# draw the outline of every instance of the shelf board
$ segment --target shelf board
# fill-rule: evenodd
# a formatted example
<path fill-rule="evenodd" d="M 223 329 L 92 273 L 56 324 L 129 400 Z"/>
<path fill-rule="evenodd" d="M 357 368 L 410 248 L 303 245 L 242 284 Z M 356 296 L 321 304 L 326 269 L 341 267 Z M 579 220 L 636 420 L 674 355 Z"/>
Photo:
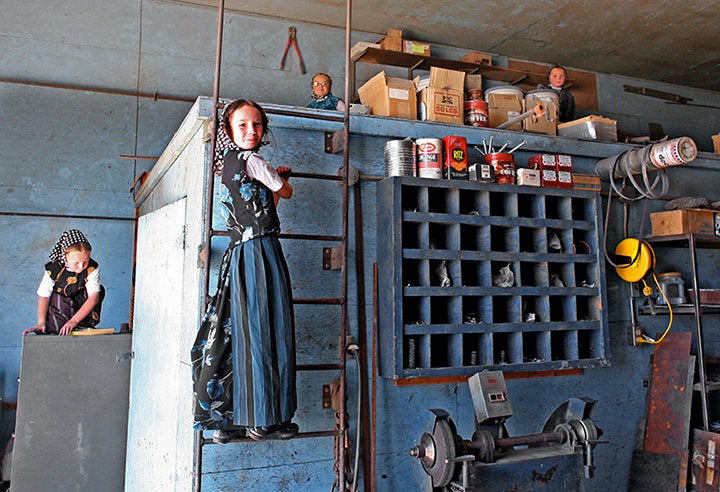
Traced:
<path fill-rule="evenodd" d="M 646 305 L 639 308 L 639 313 L 645 315 L 665 315 L 669 314 L 668 306 L 662 305 L 654 305 L 651 307 Z M 687 303 L 689 304 L 680 304 L 672 306 L 672 310 L 673 314 L 695 314 L 694 304 Z M 720 305 L 712 305 L 704 304 L 700 306 L 702 314 L 720 313 Z"/>
<path fill-rule="evenodd" d="M 514 84 L 528 85 L 533 87 L 546 82 L 545 78 L 536 74 L 525 71 L 455 60 L 451 60 L 437 57 L 426 56 L 368 47 L 357 54 L 353 57 L 353 62 L 362 62 L 401 67 L 411 70 L 420 70 L 429 71 L 431 67 L 436 67 L 466 72 L 472 74 L 480 74 L 489 79 Z"/>

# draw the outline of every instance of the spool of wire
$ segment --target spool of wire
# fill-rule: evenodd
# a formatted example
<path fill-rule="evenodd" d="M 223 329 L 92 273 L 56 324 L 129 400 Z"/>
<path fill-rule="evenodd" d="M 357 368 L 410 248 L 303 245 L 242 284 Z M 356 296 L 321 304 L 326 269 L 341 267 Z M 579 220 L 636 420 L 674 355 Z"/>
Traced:
<path fill-rule="evenodd" d="M 416 176 L 416 149 L 414 141 L 409 138 L 401 140 L 392 140 L 386 142 L 384 151 L 385 169 L 387 176 Z"/>

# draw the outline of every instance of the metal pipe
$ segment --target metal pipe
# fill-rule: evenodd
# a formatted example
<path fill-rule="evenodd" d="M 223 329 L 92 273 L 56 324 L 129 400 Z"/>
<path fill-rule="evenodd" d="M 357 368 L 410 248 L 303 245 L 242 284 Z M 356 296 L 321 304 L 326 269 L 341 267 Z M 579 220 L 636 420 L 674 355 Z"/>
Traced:
<path fill-rule="evenodd" d="M 61 218 L 68 219 L 66 218 L 95 220 L 111 220 L 132 221 L 136 221 L 135 217 L 118 217 L 108 216 L 86 215 L 50 214 L 44 213 L 14 212 L 4 212 L 0 211 L 0 216 L 34 217 L 43 218 Z"/>
<path fill-rule="evenodd" d="M 359 374 L 363 375 L 359 381 L 361 395 L 368 395 L 368 388 L 367 375 L 369 374 L 367 360 L 367 335 L 365 293 L 363 210 L 362 201 L 362 190 L 359 181 L 353 185 L 354 202 L 355 258 L 358 336 L 359 348 L 358 360 L 360 364 Z M 369 428 L 369 406 L 367 396 L 362 401 L 358 417 L 361 429 L 365 430 Z M 365 490 L 368 490 L 367 479 L 372 472 L 369 459 L 364 459 L 363 464 L 363 473 L 366 480 Z M 370 440 L 363 437 L 363 456 L 367 458 L 370 454 Z M 360 432 L 355 439 L 360 439 Z"/>
<path fill-rule="evenodd" d="M 211 146 L 208 166 L 205 170 L 205 178 L 207 183 L 205 204 L 206 222 L 203 241 L 203 250 L 204 256 L 202 289 L 201 294 L 202 310 L 203 314 L 207 308 L 208 299 L 210 272 L 210 255 L 212 235 L 212 218 L 214 187 L 214 158 L 217 140 L 218 107 L 221 65 L 225 0 L 219 0 L 218 7 L 216 42 L 216 53 L 214 77 L 213 102 L 211 137 Z M 201 445 L 195 449 L 196 457 L 194 473 L 195 479 L 195 492 L 200 492 L 202 488 L 202 429 L 195 432 L 200 435 L 195 441 Z"/>
<path fill-rule="evenodd" d="M 552 433 L 542 433 L 523 436 L 493 439 L 497 448 L 510 448 L 516 446 L 537 444 L 562 443 L 566 436 L 560 432 L 554 432 Z"/>
<path fill-rule="evenodd" d="M 373 305 L 372 324 L 372 401 L 372 411 L 369 434 L 371 441 L 370 457 L 371 471 L 369 479 L 370 485 L 370 492 L 376 492 L 376 448 L 377 442 L 376 438 L 377 420 L 377 381 L 378 377 L 377 358 L 378 343 L 377 338 L 377 331 L 378 327 L 377 320 L 378 313 L 377 302 L 378 293 L 377 290 L 378 264 L 373 262 L 373 286 L 372 301 Z M 367 476 L 365 482 L 369 482 Z"/>

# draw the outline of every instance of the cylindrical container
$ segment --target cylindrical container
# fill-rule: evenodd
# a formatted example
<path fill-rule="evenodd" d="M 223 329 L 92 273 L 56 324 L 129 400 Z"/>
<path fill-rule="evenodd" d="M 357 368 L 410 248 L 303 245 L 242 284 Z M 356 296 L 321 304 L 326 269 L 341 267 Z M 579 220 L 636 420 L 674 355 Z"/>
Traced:
<path fill-rule="evenodd" d="M 679 272 L 669 272 L 657 275 L 659 285 L 665 295 L 658 293 L 656 300 L 657 304 L 666 305 L 665 297 L 667 301 L 670 305 L 684 304 L 686 301 L 684 286 L 684 282 Z"/>
<path fill-rule="evenodd" d="M 654 166 L 658 168 L 662 168 L 684 164 L 689 162 L 695 159 L 697 155 L 697 147 L 695 141 L 688 137 L 681 137 L 674 139 L 654 144 L 651 148 L 650 155 L 651 160 Z"/>
<path fill-rule="evenodd" d="M 493 166 L 494 169 L 495 183 L 514 184 L 515 182 L 515 172 L 514 155 L 507 153 L 491 153 L 484 156 L 485 162 Z"/>
<path fill-rule="evenodd" d="M 536 89 L 528 92 L 525 96 L 525 108 L 527 112 L 541 102 L 546 108 L 545 118 L 548 122 L 557 121 L 559 114 L 559 97 L 556 91 L 548 89 Z"/>
<path fill-rule="evenodd" d="M 443 163 L 442 154 L 443 144 L 441 139 L 433 138 L 416 139 L 417 155 L 417 176 L 421 177 L 438 179 L 442 179 L 442 171 Z"/>
<path fill-rule="evenodd" d="M 468 89 L 467 92 L 467 100 L 482 100 L 483 98 L 483 93 L 482 89 L 479 89 L 475 88 L 477 89 Z"/>
<path fill-rule="evenodd" d="M 480 99 L 472 99 L 464 102 L 465 116 L 465 124 L 478 127 L 487 127 L 489 120 L 489 112 L 488 103 Z"/>
<path fill-rule="evenodd" d="M 513 95 L 517 97 L 518 101 L 523 102 L 523 90 L 518 87 L 510 85 L 500 85 L 487 89 L 484 94 L 485 100 L 489 102 L 489 96 L 492 94 L 496 94 Z"/>
<path fill-rule="evenodd" d="M 409 138 L 401 140 L 386 141 L 384 154 L 385 160 L 385 168 L 387 176 L 416 176 L 416 149 L 415 143 Z"/>

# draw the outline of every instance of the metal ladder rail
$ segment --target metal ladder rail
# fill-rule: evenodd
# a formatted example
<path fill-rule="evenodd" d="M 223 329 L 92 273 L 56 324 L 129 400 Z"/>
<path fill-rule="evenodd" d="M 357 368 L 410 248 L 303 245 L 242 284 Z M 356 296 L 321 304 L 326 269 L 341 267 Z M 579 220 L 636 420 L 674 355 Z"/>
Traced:
<path fill-rule="evenodd" d="M 339 298 L 293 298 L 292 302 L 296 305 L 337 305 L 341 306 L 342 341 L 346 338 L 346 310 L 345 305 L 347 253 L 346 248 L 347 226 L 347 190 L 345 185 L 343 196 L 343 225 L 344 235 L 334 235 L 282 233 L 277 236 L 281 239 L 323 241 L 332 241 L 341 243 L 343 249 L 342 253 L 343 263 L 343 296 Z M 340 350 L 341 361 L 337 363 L 313 364 L 297 364 L 296 371 L 325 371 L 336 370 L 340 372 L 340 386 L 342 407 L 342 416 L 337 418 L 340 422 L 340 428 L 329 430 L 302 432 L 298 433 L 294 438 L 334 437 L 341 439 L 340 448 L 345 449 L 345 433 L 347 425 L 347 420 L 344 414 L 344 404 L 346 396 L 346 386 L 345 375 L 346 369 L 345 350 Z M 198 492 L 202 490 L 202 452 L 204 445 L 215 444 L 212 438 L 205 438 L 203 430 L 197 430 L 195 442 L 196 449 L 194 466 L 195 482 L 194 490 Z M 206 263 L 207 267 L 204 273 L 204 286 L 206 290 L 209 284 L 210 244 L 213 237 L 225 237 L 229 235 L 226 230 L 219 230 L 211 228 L 212 220 L 212 199 L 208 199 L 210 208 L 207 213 L 209 227 L 205 249 L 207 253 Z M 338 181 L 347 181 L 341 176 L 311 173 L 290 172 L 289 177 Z M 340 461 L 336 481 L 345 482 L 344 457 Z M 214 194 L 214 181 L 216 177 L 213 173 L 209 182 L 209 194 Z M 257 442 L 247 437 L 239 437 L 230 442 Z M 203 300 L 207 299 L 207 289 L 203 294 Z"/>

